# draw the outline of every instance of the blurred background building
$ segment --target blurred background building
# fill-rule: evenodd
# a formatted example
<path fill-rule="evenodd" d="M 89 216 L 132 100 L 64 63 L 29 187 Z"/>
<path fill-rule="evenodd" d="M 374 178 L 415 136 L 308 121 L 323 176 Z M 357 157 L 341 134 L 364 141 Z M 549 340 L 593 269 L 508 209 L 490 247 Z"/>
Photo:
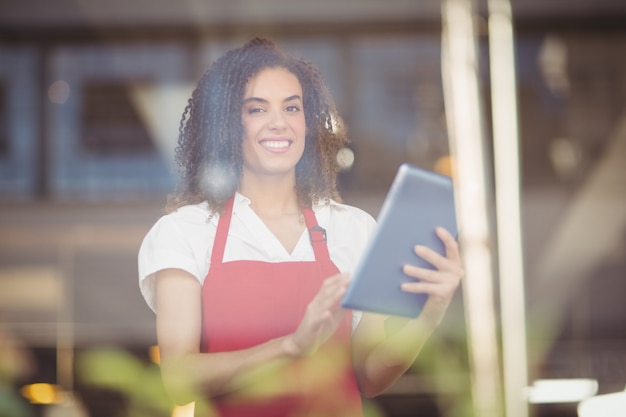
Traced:
<path fill-rule="evenodd" d="M 146 362 L 155 343 L 154 316 L 138 292 L 136 254 L 144 234 L 163 212 L 164 200 L 177 182 L 172 161 L 180 117 L 195 81 L 220 54 L 254 36 L 269 37 L 288 50 L 314 62 L 322 70 L 351 134 L 354 162 L 341 174 L 340 183 L 345 200 L 376 215 L 399 163 L 406 162 L 448 174 L 449 154 L 441 71 L 441 14 L 438 0 L 319 0 L 307 2 L 240 0 L 133 0 L 3 0 L 0 4 L 0 331 L 5 348 L 17 345 L 30 372 L 15 372 L 10 384 L 17 390 L 31 383 L 57 384 L 78 391 L 91 416 L 113 415 L 126 401 L 106 392 L 94 392 L 75 378 L 72 358 L 92 349 L 116 348 Z M 598 394 L 621 391 L 626 387 L 626 161 L 626 2 L 619 0 L 513 0 L 520 128 L 522 202 L 530 382 L 541 379 L 584 378 L 598 381 Z M 373 404 L 387 416 L 438 416 L 467 415 L 468 375 L 462 297 L 457 298 L 443 326 L 413 371 Z M 485 119 L 489 120 L 489 72 L 485 7 L 479 2 L 480 80 L 485 102 Z M 539 416 L 576 416 L 576 401 L 533 404 L 530 412 Z M 45 405 L 31 405 L 34 415 L 45 414 Z"/>

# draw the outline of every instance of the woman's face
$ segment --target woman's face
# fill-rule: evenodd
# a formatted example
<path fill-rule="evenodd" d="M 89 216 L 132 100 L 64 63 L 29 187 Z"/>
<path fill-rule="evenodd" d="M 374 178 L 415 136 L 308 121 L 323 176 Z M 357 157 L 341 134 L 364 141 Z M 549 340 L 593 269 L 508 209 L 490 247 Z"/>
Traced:
<path fill-rule="evenodd" d="M 242 147 L 244 163 L 244 175 L 278 176 L 283 175 L 295 175 L 295 164 L 300 160 L 304 151 L 306 127 L 303 103 L 303 95 L 300 83 L 294 74 L 283 68 L 265 68 L 249 80 L 244 93 L 242 109 L 242 121 L 244 129 L 244 134 Z"/>

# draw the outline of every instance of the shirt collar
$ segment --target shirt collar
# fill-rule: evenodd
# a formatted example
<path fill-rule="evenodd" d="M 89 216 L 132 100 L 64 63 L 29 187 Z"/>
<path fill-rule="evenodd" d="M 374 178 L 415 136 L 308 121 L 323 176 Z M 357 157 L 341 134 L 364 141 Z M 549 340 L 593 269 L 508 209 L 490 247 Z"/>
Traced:
<path fill-rule="evenodd" d="M 339 206 L 339 203 L 332 199 L 320 199 L 313 203 L 312 208 L 315 212 L 322 210 L 326 207 L 331 206 Z M 248 206 L 251 204 L 251 200 L 238 192 L 235 192 L 235 197 L 233 206 L 234 212 L 240 207 L 244 206 Z"/>
<path fill-rule="evenodd" d="M 333 199 L 319 199 L 313 204 L 312 208 L 316 216 L 318 223 L 326 223 L 330 214 L 330 208 L 332 207 L 336 209 L 342 205 Z M 251 201 L 250 199 L 237 192 L 235 192 L 233 207 L 233 213 L 235 213 L 239 210 L 249 208 Z M 217 216 L 213 216 L 210 221 L 216 225 L 218 221 Z"/>
<path fill-rule="evenodd" d="M 233 210 L 235 211 L 239 208 L 243 206 L 250 206 L 251 202 L 251 200 L 238 192 L 235 192 L 234 202 L 233 206 Z"/>

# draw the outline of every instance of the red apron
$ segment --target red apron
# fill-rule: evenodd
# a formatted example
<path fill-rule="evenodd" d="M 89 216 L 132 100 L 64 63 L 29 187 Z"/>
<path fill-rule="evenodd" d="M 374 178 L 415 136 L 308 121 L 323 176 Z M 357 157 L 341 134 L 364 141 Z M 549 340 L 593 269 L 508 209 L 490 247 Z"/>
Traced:
<path fill-rule="evenodd" d="M 339 272 L 329 256 L 324 229 L 318 227 L 314 211 L 304 208 L 303 213 L 315 255 L 315 261 L 274 263 L 246 260 L 223 262 L 224 249 L 228 234 L 234 199 L 230 198 L 219 220 L 211 258 L 211 265 L 202 289 L 203 314 L 201 352 L 220 352 L 244 349 L 294 332 L 303 317 L 308 304 L 318 292 L 324 279 Z M 332 338 L 310 357 L 296 361 L 266 376 L 260 381 L 235 394 L 212 399 L 212 403 L 221 417 L 298 417 L 317 415 L 327 417 L 345 417 L 362 416 L 361 400 L 351 366 L 350 349 L 351 315 L 347 313 L 339 328 Z"/>

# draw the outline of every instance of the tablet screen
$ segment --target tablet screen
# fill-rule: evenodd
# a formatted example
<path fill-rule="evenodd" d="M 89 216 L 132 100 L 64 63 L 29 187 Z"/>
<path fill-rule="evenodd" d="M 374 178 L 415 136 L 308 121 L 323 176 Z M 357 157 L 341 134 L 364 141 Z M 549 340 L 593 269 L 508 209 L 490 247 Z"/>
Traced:
<path fill-rule="evenodd" d="M 432 265 L 416 255 L 413 248 L 417 244 L 427 246 L 445 256 L 445 246 L 435 234 L 435 227 L 445 227 L 452 235 L 457 236 L 457 229 L 452 182 L 448 177 L 418 168 L 408 164 L 402 164 L 398 171 L 381 208 L 376 229 L 354 273 L 341 305 L 345 308 L 413 318 L 418 316 L 427 298 L 425 294 L 414 294 L 401 291 L 401 283 L 415 281 L 401 271 L 404 264 L 409 264 L 425 268 L 435 269 Z"/>

